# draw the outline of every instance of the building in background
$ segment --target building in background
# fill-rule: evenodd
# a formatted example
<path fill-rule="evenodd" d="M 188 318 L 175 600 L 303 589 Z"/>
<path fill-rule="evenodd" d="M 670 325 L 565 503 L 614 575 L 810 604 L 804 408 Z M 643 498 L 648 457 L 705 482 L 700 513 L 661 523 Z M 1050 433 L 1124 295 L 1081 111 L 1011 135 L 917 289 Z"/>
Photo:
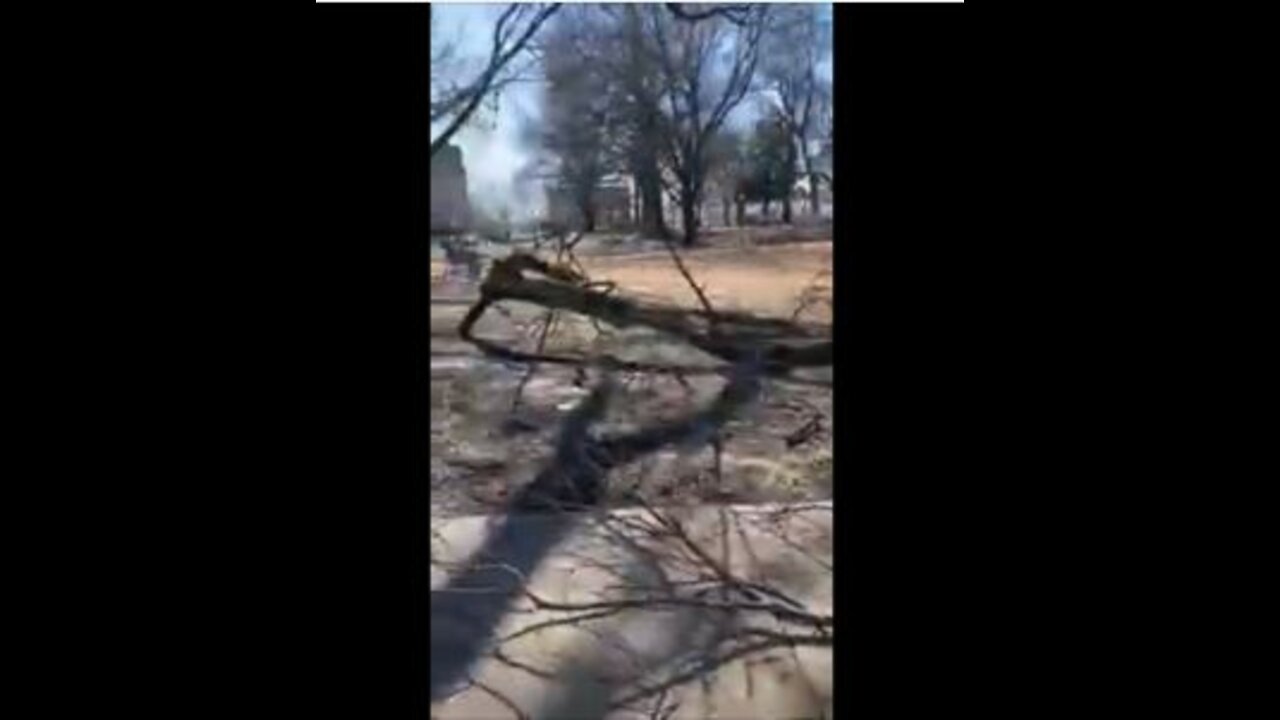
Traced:
<path fill-rule="evenodd" d="M 454 233 L 466 231 L 472 225 L 472 214 L 467 191 L 467 179 L 461 149 L 454 145 L 448 145 L 431 158 L 430 191 L 430 230 L 434 233 Z"/>
<path fill-rule="evenodd" d="M 830 138 L 817 143 L 817 151 L 813 157 L 813 171 L 818 177 L 820 215 L 831 218 L 833 197 L 832 195 L 833 149 Z M 797 185 L 798 198 L 804 202 L 806 207 L 810 197 L 809 192 L 811 178 L 801 170 Z"/>
<path fill-rule="evenodd" d="M 617 175 L 603 178 L 592 194 L 595 219 L 595 231 L 628 230 L 633 224 L 633 191 L 631 178 Z M 572 193 L 563 188 L 548 183 L 546 192 L 547 200 L 547 216 L 550 221 L 573 228 L 582 228 L 585 224 L 582 210 L 575 201 Z"/>

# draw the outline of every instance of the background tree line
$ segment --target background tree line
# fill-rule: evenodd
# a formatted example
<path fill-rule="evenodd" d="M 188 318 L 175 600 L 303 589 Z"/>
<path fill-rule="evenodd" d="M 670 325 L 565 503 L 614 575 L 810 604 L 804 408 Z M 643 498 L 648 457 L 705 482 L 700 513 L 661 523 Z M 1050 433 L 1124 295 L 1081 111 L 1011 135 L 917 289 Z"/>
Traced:
<path fill-rule="evenodd" d="M 685 245 L 695 244 L 703 202 L 712 196 L 721 202 L 726 225 L 731 205 L 737 222 L 743 223 L 745 203 L 781 204 L 783 223 L 793 220 L 792 191 L 801 172 L 808 177 L 810 212 L 819 210 L 816 140 L 829 135 L 831 89 L 818 68 L 831 54 L 829 7 L 818 5 L 511 5 L 495 26 L 489 60 L 471 83 L 442 82 L 439 99 L 436 93 L 437 58 L 433 49 L 432 119 L 446 127 L 432 142 L 432 153 L 473 116 L 481 101 L 515 76 L 512 59 L 524 52 L 540 70 L 544 88 L 541 118 L 529 135 L 541 152 L 545 176 L 569 197 L 585 230 L 595 229 L 599 185 L 608 176 L 626 175 L 633 179 L 637 197 L 636 220 L 644 236 L 667 239 L 676 236 L 663 213 L 664 197 L 679 209 L 679 234 Z M 731 115 L 752 100 L 760 116 L 748 134 L 725 127 Z M 453 59 L 443 44 L 438 67 L 445 70 Z"/>

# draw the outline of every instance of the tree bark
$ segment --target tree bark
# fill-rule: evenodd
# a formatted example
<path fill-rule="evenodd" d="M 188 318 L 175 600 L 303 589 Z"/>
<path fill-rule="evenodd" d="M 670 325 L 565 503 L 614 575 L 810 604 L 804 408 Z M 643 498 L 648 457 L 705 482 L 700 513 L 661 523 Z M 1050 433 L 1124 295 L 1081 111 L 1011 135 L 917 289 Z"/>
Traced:
<path fill-rule="evenodd" d="M 583 228 L 584 232 L 594 232 L 596 228 L 596 214 L 594 209 L 590 203 L 582 208 L 583 222 Z"/>
<path fill-rule="evenodd" d="M 784 177 L 790 181 L 786 187 L 785 194 L 782 199 L 782 219 L 785 224 L 791 224 L 793 220 L 792 203 L 792 197 L 794 193 L 794 169 L 796 165 L 796 146 L 793 140 L 787 143 L 788 150 L 786 154 L 787 169 Z"/>
<path fill-rule="evenodd" d="M 640 179 L 641 209 L 641 229 L 643 234 L 648 237 L 663 239 L 669 238 L 670 234 L 663 215 L 661 183 L 657 168 L 645 168 L 639 175 Z"/>
<path fill-rule="evenodd" d="M 488 307 L 503 300 L 530 302 L 551 310 L 567 310 L 602 320 L 620 329 L 642 325 L 681 339 L 702 351 L 729 362 L 738 362 L 756 353 L 763 362 L 765 372 L 771 376 L 786 375 L 794 368 L 828 366 L 833 361 L 829 327 L 810 325 L 734 311 L 701 312 L 666 303 L 645 302 L 591 289 L 583 285 L 573 272 L 522 252 L 494 262 L 481 286 L 481 299 L 471 307 L 458 329 L 460 337 L 488 354 L 524 361 L 520 353 L 474 335 L 472 330 Z M 585 361 L 571 358 L 538 356 L 538 362 Z M 540 274 L 543 278 L 523 276 L 530 271 Z"/>
<path fill-rule="evenodd" d="M 696 244 L 700 217 L 699 209 L 701 198 L 701 189 L 695 176 L 685 176 L 680 179 L 680 191 L 679 195 L 684 248 L 692 247 Z M 697 172 L 696 167 L 690 172 Z"/>
<path fill-rule="evenodd" d="M 807 152 L 803 155 L 805 167 L 805 171 L 809 179 L 810 210 L 813 215 L 818 216 L 821 214 L 821 203 L 819 189 L 819 177 L 815 172 L 813 168 L 813 160 Z"/>
<path fill-rule="evenodd" d="M 683 229 L 683 243 L 685 247 L 691 247 L 696 243 L 697 235 L 697 215 L 696 200 L 691 193 L 686 191 L 682 193 L 682 200 L 681 205 Z"/>
<path fill-rule="evenodd" d="M 666 224 L 663 212 L 661 171 L 658 163 L 659 149 L 658 120 L 652 114 L 646 113 L 640 120 L 640 135 L 632 157 L 641 195 L 641 231 L 644 236 L 663 240 L 671 238 L 671 234 Z"/>
<path fill-rule="evenodd" d="M 639 189 L 640 185 L 639 176 L 633 174 L 634 184 L 631 200 L 631 222 L 633 227 L 637 228 L 641 227 L 641 202 Z"/>

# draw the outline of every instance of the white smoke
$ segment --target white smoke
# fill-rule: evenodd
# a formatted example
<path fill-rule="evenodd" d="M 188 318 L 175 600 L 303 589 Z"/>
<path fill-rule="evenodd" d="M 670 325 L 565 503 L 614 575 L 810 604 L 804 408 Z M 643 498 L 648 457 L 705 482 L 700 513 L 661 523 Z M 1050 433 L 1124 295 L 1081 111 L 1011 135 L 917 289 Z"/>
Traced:
<path fill-rule="evenodd" d="M 470 123 L 453 137 L 451 142 L 461 148 L 467 179 L 469 200 L 474 209 L 494 219 L 506 215 L 517 221 L 538 214 L 546 203 L 540 184 L 520 180 L 520 172 L 534 161 L 534 154 L 521 138 L 521 129 L 539 118 L 540 86 L 534 81 L 508 84 L 496 98 L 496 103 L 484 102 Z M 433 10 L 433 26 L 438 26 L 442 38 L 449 38 L 456 43 L 459 73 L 458 82 L 466 82 L 471 76 L 466 72 L 482 66 L 491 48 L 489 43 L 494 23 L 502 7 L 491 5 L 442 5 Z M 433 135 L 444 128 L 432 127 Z M 530 64 L 517 62 L 527 69 Z"/>

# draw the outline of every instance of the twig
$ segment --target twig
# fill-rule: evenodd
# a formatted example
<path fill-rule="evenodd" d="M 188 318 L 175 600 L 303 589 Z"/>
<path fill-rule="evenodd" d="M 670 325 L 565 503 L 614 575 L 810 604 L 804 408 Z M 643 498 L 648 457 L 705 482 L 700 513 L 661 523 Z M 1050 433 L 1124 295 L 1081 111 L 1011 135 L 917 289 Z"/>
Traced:
<path fill-rule="evenodd" d="M 611 703 L 611 708 L 615 709 L 629 705 L 637 701 L 660 693 L 697 679 L 715 668 L 739 658 L 784 645 L 776 640 L 764 640 L 759 642 L 742 646 L 716 657 L 706 658 L 688 671 L 676 674 L 655 686 L 646 687 L 642 685 L 640 690 L 626 695 Z"/>
<path fill-rule="evenodd" d="M 518 383 L 509 413 L 513 414 L 518 410 L 521 403 L 524 389 L 538 369 L 538 363 L 531 362 Z M 541 355 L 551 327 L 556 317 L 555 311 L 547 311 L 544 315 L 542 326 L 536 347 L 536 354 Z"/>
<path fill-rule="evenodd" d="M 512 700 L 504 694 L 483 682 L 473 678 L 471 682 L 475 687 L 485 692 L 500 702 L 513 712 L 516 716 L 517 720 L 529 720 L 530 716 Z"/>
<path fill-rule="evenodd" d="M 822 422 L 823 416 L 820 414 L 814 414 L 804 425 L 784 438 L 786 444 L 788 449 L 792 449 L 807 442 L 822 429 Z"/>
<path fill-rule="evenodd" d="M 556 618 L 538 622 L 515 631 L 499 639 L 499 644 L 508 642 L 529 634 L 550 628 L 567 625 L 574 625 L 584 622 L 613 616 L 622 612 L 627 608 L 619 607 L 614 607 L 568 617 Z"/>
<path fill-rule="evenodd" d="M 495 648 L 489 655 L 499 662 L 513 668 L 521 670 L 529 674 L 544 680 L 548 680 L 557 681 L 562 680 L 558 674 L 544 670 L 535 667 L 514 659 L 505 654 L 500 648 Z"/>
<path fill-rule="evenodd" d="M 708 319 L 712 324 L 711 331 L 715 332 L 715 325 L 718 315 L 710 302 L 703 289 L 695 280 L 676 249 L 671 239 L 665 239 L 664 243 L 678 270 L 687 283 L 695 293 Z"/>
<path fill-rule="evenodd" d="M 657 596 L 578 603 L 553 602 L 540 597 L 526 589 L 523 594 L 531 600 L 538 610 L 577 612 L 594 611 L 607 609 L 618 610 L 639 608 L 688 607 L 721 612 L 760 612 L 770 614 L 781 620 L 829 628 L 833 623 L 833 618 L 797 610 L 775 603 L 768 602 L 722 601 L 670 596 Z"/>

